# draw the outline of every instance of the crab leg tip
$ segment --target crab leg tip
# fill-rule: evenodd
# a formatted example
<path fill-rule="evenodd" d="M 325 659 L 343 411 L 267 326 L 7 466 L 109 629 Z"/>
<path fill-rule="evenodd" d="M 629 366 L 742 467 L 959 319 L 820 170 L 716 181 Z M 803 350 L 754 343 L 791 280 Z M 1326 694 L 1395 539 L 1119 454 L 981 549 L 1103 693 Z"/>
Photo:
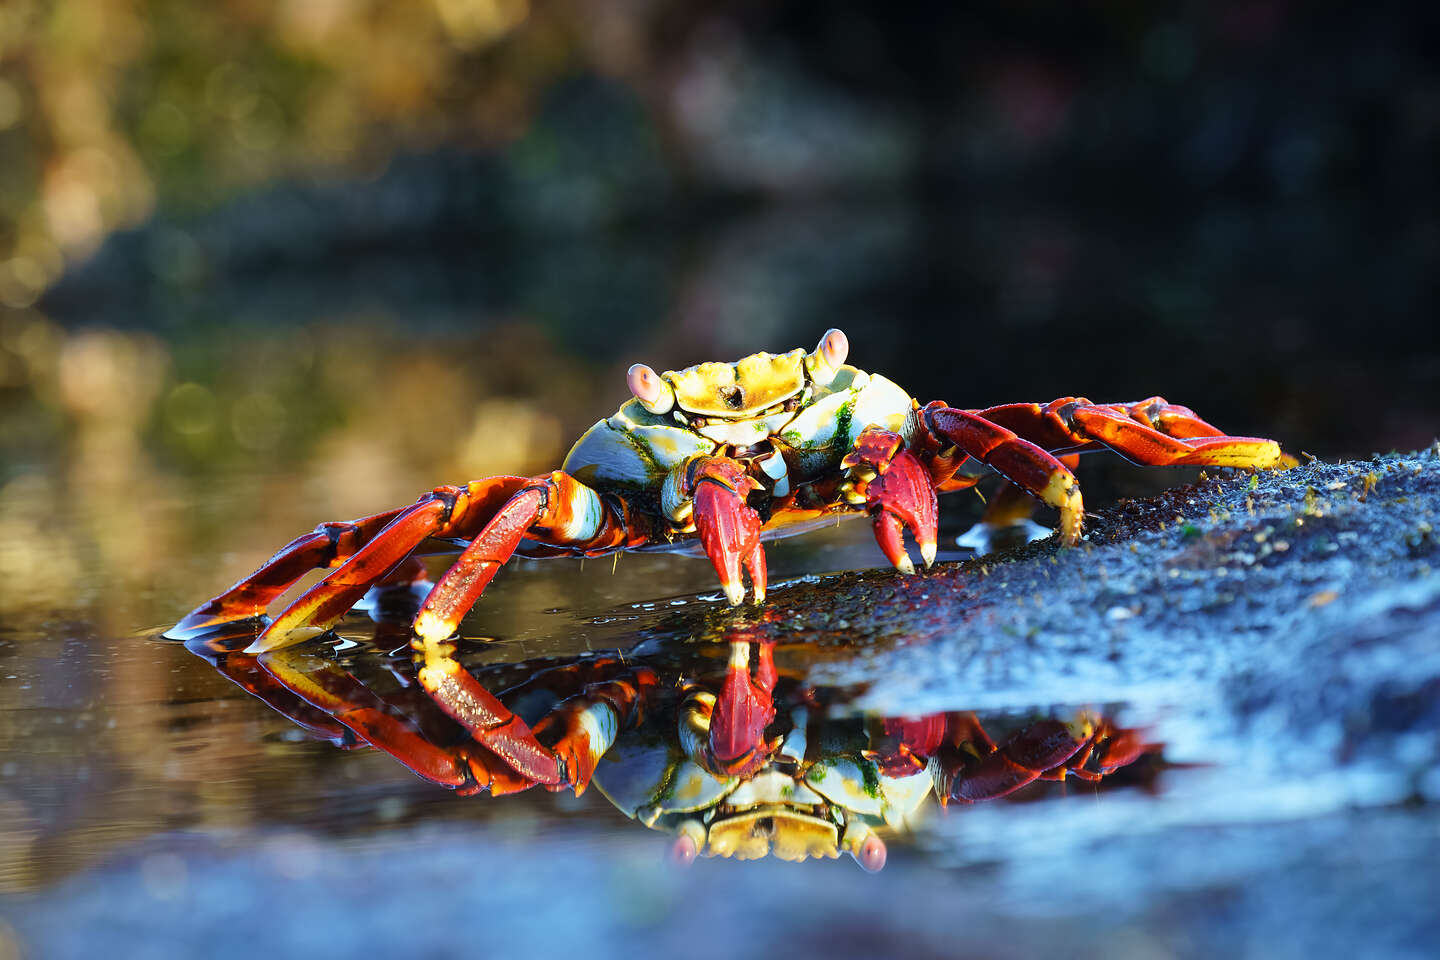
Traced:
<path fill-rule="evenodd" d="M 298 644 L 324 634 L 327 630 L 316 627 L 299 627 L 277 632 L 268 630 L 261 634 L 242 651 L 247 655 L 254 656 Z"/>
<path fill-rule="evenodd" d="M 743 602 L 745 594 L 745 589 L 743 583 L 736 581 L 732 581 L 721 584 L 728 601 L 731 606 L 738 606 Z"/>
<path fill-rule="evenodd" d="M 920 552 L 926 568 L 928 569 L 933 566 L 937 552 L 937 544 L 933 541 L 919 544 Z"/>
<path fill-rule="evenodd" d="M 414 621 L 413 630 L 420 639 L 428 643 L 439 642 L 448 638 L 453 632 L 440 616 L 436 615 L 433 611 L 422 609 Z"/>

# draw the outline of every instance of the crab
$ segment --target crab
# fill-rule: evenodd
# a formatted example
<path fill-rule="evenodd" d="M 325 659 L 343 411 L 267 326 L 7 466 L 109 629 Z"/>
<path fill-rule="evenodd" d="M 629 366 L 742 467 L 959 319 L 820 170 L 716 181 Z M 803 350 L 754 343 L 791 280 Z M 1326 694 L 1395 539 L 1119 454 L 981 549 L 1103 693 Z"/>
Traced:
<path fill-rule="evenodd" d="M 187 645 L 230 679 L 316 736 L 346 748 L 369 745 L 389 753 L 418 776 L 463 795 L 512 793 L 539 786 L 582 794 L 591 783 L 626 817 L 670 836 L 672 857 L 686 864 L 701 856 L 747 860 L 769 856 L 792 861 L 848 855 L 868 871 L 880 870 L 888 857 L 885 838 L 913 828 L 931 804 L 971 804 L 1005 797 L 1038 780 L 1099 780 L 1162 749 L 1139 730 L 1117 727 L 1101 713 L 1082 708 L 1041 715 L 980 717 L 966 710 L 902 717 L 857 713 L 845 707 L 847 691 L 808 685 L 793 671 L 776 670 L 773 640 L 761 640 L 762 632 L 742 627 L 727 632 L 728 657 L 718 661 L 707 644 L 643 644 L 631 649 L 481 666 L 473 674 L 495 696 L 488 702 L 496 720 L 482 737 L 473 737 L 416 689 L 414 661 L 365 651 L 344 658 L 322 640 L 251 656 L 238 648 L 251 634 L 194 638 Z M 555 759 L 558 777 L 537 776 L 533 760 L 542 754 Z"/>
<path fill-rule="evenodd" d="M 288 544 L 254 572 L 187 615 L 166 634 L 182 640 L 233 622 L 262 620 L 270 604 L 313 568 L 332 568 L 267 624 L 246 650 L 255 655 L 324 634 L 371 590 L 418 578 L 417 548 L 436 538 L 462 547 L 458 557 L 427 593 L 411 623 L 421 685 L 444 710 L 478 737 L 503 719 L 492 696 L 455 661 L 449 639 L 500 568 L 514 555 L 592 557 L 624 550 L 700 551 L 711 560 L 730 605 L 743 603 L 747 573 L 753 601 L 764 603 L 767 578 L 763 540 L 797 534 L 848 516 L 869 515 L 882 553 L 904 575 L 916 572 L 902 538 L 908 527 L 927 568 L 937 553 L 937 493 L 974 486 L 981 475 L 960 471 L 973 459 L 1060 513 L 1055 535 L 1066 548 L 1079 542 L 1084 511 L 1079 487 L 1067 461 L 1070 455 L 1106 447 L 1140 464 L 1268 468 L 1287 463 L 1275 440 L 1226 435 L 1185 408 L 1155 397 L 1132 403 L 1094 403 L 1080 397 L 961 410 L 938 401 L 922 405 L 893 381 L 847 364 L 849 340 L 831 328 L 810 352 L 756 353 L 734 362 L 709 362 L 662 374 L 636 363 L 626 377 L 633 398 L 579 437 L 558 471 L 534 477 L 502 476 L 435 488 L 411 505 L 353 521 L 324 523 Z M 555 762 L 533 749 L 537 777 L 558 777 Z"/>

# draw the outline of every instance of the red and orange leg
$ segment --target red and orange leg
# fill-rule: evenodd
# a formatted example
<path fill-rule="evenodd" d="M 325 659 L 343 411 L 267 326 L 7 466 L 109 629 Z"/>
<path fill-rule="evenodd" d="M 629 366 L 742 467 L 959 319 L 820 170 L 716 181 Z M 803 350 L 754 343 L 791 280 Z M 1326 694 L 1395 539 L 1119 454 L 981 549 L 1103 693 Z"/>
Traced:
<path fill-rule="evenodd" d="M 1095 404 L 1083 398 L 1064 397 L 1045 404 L 1012 404 L 968 412 L 1008 429 L 1052 451 L 1077 452 L 1105 447 L 1143 466 L 1191 465 L 1261 469 L 1294 464 L 1274 441 L 1262 438 L 1230 436 L 1198 417 L 1188 408 L 1172 404 L 1157 396 L 1131 404 Z"/>
<path fill-rule="evenodd" d="M 531 730 L 495 696 L 487 701 L 490 722 L 481 736 L 473 739 L 427 699 L 422 705 L 396 702 L 378 694 L 334 661 L 287 647 L 261 656 L 260 662 L 276 684 L 308 709 L 331 718 L 358 739 L 390 754 L 421 777 L 467 794 L 488 790 L 497 796 L 543 784 L 555 789 L 572 786 L 578 795 L 587 787 L 599 758 L 610 748 L 618 731 L 639 721 L 645 701 L 658 682 L 653 672 L 611 659 L 593 661 L 556 671 L 570 694 Z"/>
<path fill-rule="evenodd" d="M 229 623 L 262 617 L 271 603 L 311 570 L 339 565 L 347 560 L 406 509 L 401 508 L 354 521 L 322 523 L 310 533 L 298 537 L 282 548 L 257 570 L 188 614 L 165 634 L 170 639 L 187 640 Z"/>
<path fill-rule="evenodd" d="M 451 512 L 451 507 L 462 500 L 470 511 L 483 514 L 487 509 L 493 512 L 529 480 L 521 477 L 497 477 L 460 487 L 441 487 L 421 497 L 415 504 L 354 521 L 322 523 L 310 533 L 294 539 L 252 573 L 187 615 L 165 634 L 172 639 L 187 639 L 236 621 L 262 618 L 271 603 L 313 569 L 346 568 L 345 580 L 356 580 L 368 587 L 383 582 L 414 547 L 398 552 L 393 548 L 397 540 L 411 539 L 417 545 L 425 537 L 409 537 L 417 529 L 436 529 L 436 519 Z M 364 562 L 352 565 L 351 560 L 368 549 Z M 363 589 L 355 593 L 351 605 L 365 594 Z"/>
<path fill-rule="evenodd" d="M 216 609 L 241 616 L 256 616 L 260 583 L 265 597 L 274 598 L 315 566 L 329 565 L 335 568 L 282 611 L 247 650 L 253 654 L 303 640 L 327 631 L 373 587 L 390 581 L 426 538 L 472 539 L 455 566 L 435 585 L 416 618 L 416 628 L 432 639 L 449 635 L 503 562 L 526 536 L 580 551 L 627 543 L 629 518 L 623 506 L 610 504 L 565 474 L 535 478 L 503 477 L 435 489 L 411 506 L 381 517 L 389 519 L 378 532 L 364 528 L 334 551 L 318 551 L 311 542 L 295 550 L 288 548 L 255 573 L 181 622 L 187 627 Z"/>
<path fill-rule="evenodd" d="M 1258 469 L 1293 464 L 1270 439 L 1227 436 L 1188 409 L 1155 397 L 1132 404 L 1094 404 L 1082 398 L 1062 398 L 1047 404 L 1010 404 L 978 410 L 959 410 L 934 402 L 921 411 L 922 422 L 938 446 L 947 442 L 987 464 L 1026 491 L 1061 511 L 1061 542 L 1071 546 L 1078 541 L 1083 513 L 1081 495 L 1070 468 L 1057 456 L 1106 447 L 1142 465 L 1202 465 Z"/>
<path fill-rule="evenodd" d="M 435 738 L 416 723 L 417 711 L 396 708 L 334 661 L 290 648 L 262 655 L 258 661 L 274 680 L 313 708 L 323 712 L 353 733 L 355 737 L 393 756 L 420 777 L 463 793 L 475 793 L 494 786 L 493 780 L 503 784 L 513 775 L 498 765 L 495 757 L 462 742 L 450 747 L 438 745 Z M 450 723 L 437 713 L 433 719 Z"/>
<path fill-rule="evenodd" d="M 1006 478 L 1060 512 L 1059 532 L 1062 544 L 1071 545 L 1078 543 L 1083 517 L 1083 505 L 1078 484 L 1069 468 L 1058 458 L 1036 443 L 1017 435 L 1014 431 L 972 412 L 949 407 L 935 401 L 920 410 L 920 424 L 931 436 L 926 442 L 943 449 L 953 447 L 991 467 Z"/>

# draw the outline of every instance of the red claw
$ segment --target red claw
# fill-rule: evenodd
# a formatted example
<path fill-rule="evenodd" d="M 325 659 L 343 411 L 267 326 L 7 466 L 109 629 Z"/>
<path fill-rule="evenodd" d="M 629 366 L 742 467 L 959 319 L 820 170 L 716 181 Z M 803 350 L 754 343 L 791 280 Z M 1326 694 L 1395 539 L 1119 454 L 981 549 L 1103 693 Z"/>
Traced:
<path fill-rule="evenodd" d="M 757 485 L 736 462 L 719 458 L 705 460 L 695 471 L 693 483 L 694 520 L 701 542 L 719 577 L 723 589 L 731 605 L 739 605 L 744 597 L 744 585 L 741 576 L 742 563 L 749 569 L 756 603 L 764 601 L 766 584 L 766 564 L 759 536 L 762 523 L 758 515 L 746 503 L 745 498 Z"/>
<path fill-rule="evenodd" d="M 936 554 L 938 509 L 936 493 L 929 473 L 909 450 L 899 449 L 866 488 L 866 504 L 872 515 L 876 538 L 882 550 L 891 563 L 903 572 L 913 572 L 913 566 L 905 552 L 902 533 L 904 527 L 910 527 L 927 568 L 933 563 Z"/>
<path fill-rule="evenodd" d="M 730 775 L 745 775 L 766 759 L 764 734 L 775 713 L 771 690 L 773 686 L 773 664 L 766 670 L 769 646 L 762 646 L 760 676 L 752 680 L 749 670 L 750 643 L 745 642 L 732 643 L 731 657 L 725 680 L 711 715 L 710 732 L 711 752 L 723 770 Z"/>

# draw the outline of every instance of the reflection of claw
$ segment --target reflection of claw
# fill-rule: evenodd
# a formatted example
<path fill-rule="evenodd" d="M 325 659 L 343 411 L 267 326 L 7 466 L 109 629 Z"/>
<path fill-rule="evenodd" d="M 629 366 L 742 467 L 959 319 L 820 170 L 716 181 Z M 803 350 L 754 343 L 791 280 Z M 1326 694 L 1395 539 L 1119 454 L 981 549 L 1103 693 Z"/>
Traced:
<path fill-rule="evenodd" d="M 856 494 L 863 490 L 864 501 L 873 519 L 876 538 L 882 551 L 894 566 L 903 573 L 914 573 L 914 566 L 904 549 L 903 528 L 910 527 L 927 568 L 934 562 L 937 548 L 937 497 L 929 473 L 909 450 L 904 449 L 898 436 L 884 431 L 868 430 L 858 440 L 855 450 L 845 458 L 844 466 L 850 468 Z"/>
<path fill-rule="evenodd" d="M 746 503 L 745 497 L 759 486 L 736 462 L 720 458 L 704 460 L 694 471 L 692 493 L 694 505 L 694 520 L 702 545 L 713 564 L 730 605 L 742 603 L 745 590 L 741 574 L 742 561 L 749 572 L 756 604 L 764 601 L 767 577 L 765 556 L 759 540 L 761 519 Z"/>

